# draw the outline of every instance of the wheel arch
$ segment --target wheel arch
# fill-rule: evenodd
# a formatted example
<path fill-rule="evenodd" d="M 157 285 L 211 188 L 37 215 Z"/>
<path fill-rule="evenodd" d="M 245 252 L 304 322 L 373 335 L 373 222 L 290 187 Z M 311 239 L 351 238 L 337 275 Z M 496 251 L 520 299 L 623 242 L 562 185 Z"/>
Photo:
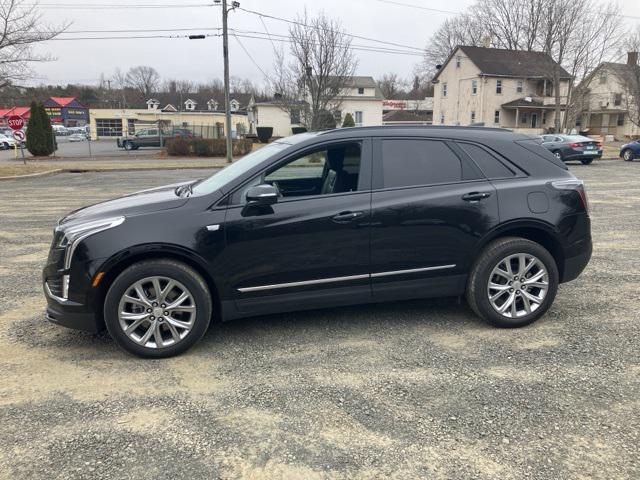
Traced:
<path fill-rule="evenodd" d="M 161 244 L 146 244 L 127 249 L 116 254 L 105 261 L 97 271 L 104 273 L 94 297 L 94 307 L 98 320 L 104 327 L 103 309 L 105 298 L 110 287 L 117 276 L 130 266 L 136 263 L 147 260 L 172 259 L 183 263 L 189 266 L 199 273 L 205 281 L 211 295 L 213 306 L 213 320 L 218 319 L 220 311 L 220 298 L 216 283 L 209 271 L 205 260 L 193 252 L 181 246 Z"/>
<path fill-rule="evenodd" d="M 479 243 L 471 263 L 475 260 L 480 252 L 491 242 L 499 238 L 508 237 L 518 237 L 527 239 L 535 242 L 543 246 L 553 257 L 556 263 L 561 281 L 564 274 L 564 264 L 565 256 L 563 246 L 558 234 L 554 227 L 546 222 L 534 220 L 514 220 L 498 226 L 482 238 Z"/>

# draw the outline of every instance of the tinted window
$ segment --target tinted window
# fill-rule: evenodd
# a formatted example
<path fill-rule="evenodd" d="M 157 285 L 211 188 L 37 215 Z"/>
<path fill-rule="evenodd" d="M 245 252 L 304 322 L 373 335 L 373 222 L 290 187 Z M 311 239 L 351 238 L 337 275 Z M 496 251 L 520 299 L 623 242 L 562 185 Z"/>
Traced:
<path fill-rule="evenodd" d="M 497 158 L 484 149 L 478 146 L 470 144 L 460 144 L 460 147 L 476 162 L 487 178 L 501 178 L 514 176 L 514 172 L 501 163 Z"/>
<path fill-rule="evenodd" d="M 462 180 L 462 166 L 458 157 L 443 142 L 424 140 L 383 140 L 382 148 L 383 184 L 385 188 L 423 185 L 440 183 L 457 182 Z"/>

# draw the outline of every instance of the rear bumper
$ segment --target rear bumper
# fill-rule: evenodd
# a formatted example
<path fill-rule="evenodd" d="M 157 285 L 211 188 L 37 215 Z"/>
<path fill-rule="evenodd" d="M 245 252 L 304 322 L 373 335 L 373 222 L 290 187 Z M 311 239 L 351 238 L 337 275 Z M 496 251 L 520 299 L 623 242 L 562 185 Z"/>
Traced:
<path fill-rule="evenodd" d="M 565 258 L 562 279 L 559 281 L 562 283 L 571 281 L 575 279 L 583 272 L 590 260 L 592 253 L 592 242 L 590 237 L 584 241 L 584 245 L 579 254 L 571 257 Z"/>
<path fill-rule="evenodd" d="M 603 154 L 603 150 L 598 150 L 596 154 L 585 154 L 584 152 L 574 151 L 563 155 L 563 160 L 580 160 L 593 159 L 597 159 L 601 158 Z"/>

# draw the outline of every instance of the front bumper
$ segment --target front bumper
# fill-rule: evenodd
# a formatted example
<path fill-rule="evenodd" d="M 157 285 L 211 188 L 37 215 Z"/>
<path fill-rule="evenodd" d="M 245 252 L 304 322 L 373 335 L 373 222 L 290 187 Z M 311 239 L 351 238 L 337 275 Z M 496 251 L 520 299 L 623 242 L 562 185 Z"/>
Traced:
<path fill-rule="evenodd" d="M 98 318 L 94 311 L 85 305 L 58 297 L 53 296 L 45 283 L 44 290 L 47 303 L 45 318 L 52 323 L 74 329 L 82 330 L 93 333 L 99 332 L 102 328 Z"/>

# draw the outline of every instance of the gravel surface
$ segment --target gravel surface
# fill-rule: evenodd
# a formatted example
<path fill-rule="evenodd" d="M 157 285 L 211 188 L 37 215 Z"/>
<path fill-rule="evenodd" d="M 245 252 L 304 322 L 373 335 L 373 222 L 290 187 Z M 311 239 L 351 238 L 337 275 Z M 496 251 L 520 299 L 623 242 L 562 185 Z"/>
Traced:
<path fill-rule="evenodd" d="M 2 182 L 0 193 L 0 478 L 13 479 L 145 479 L 251 478 L 256 479 L 374 478 L 413 479 L 640 479 L 640 369 L 638 323 L 640 319 L 640 162 L 611 161 L 570 168 L 586 181 L 592 206 L 595 255 L 584 274 L 575 281 L 561 286 L 554 306 L 542 320 L 522 330 L 497 330 L 484 325 L 454 299 L 403 302 L 260 317 L 231 322 L 209 332 L 198 346 L 183 356 L 167 360 L 140 360 L 119 351 L 107 335 L 89 335 L 45 323 L 40 277 L 55 220 L 71 209 L 135 190 L 205 175 L 205 171 L 64 174 L 48 178 Z"/>

